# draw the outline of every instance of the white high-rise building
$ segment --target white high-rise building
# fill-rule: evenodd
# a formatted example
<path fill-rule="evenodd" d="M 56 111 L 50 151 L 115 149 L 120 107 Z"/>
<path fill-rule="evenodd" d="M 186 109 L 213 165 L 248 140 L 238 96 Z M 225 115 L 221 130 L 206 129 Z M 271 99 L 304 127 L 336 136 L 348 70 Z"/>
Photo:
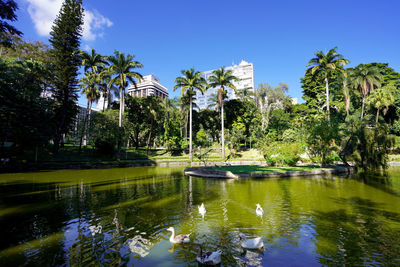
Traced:
<path fill-rule="evenodd" d="M 144 78 L 139 82 L 137 82 L 137 88 L 132 85 L 128 88 L 128 94 L 129 94 L 136 97 L 145 97 L 153 95 L 158 96 L 162 98 L 168 98 L 168 89 L 164 86 L 161 84 L 159 79 L 153 75 L 147 75 L 142 77 Z"/>
<path fill-rule="evenodd" d="M 235 65 L 224 68 L 227 70 L 232 70 L 232 74 L 241 80 L 233 83 L 238 91 L 239 91 L 245 88 L 254 93 L 255 88 L 254 85 L 254 70 L 253 63 L 250 63 L 244 60 L 242 60 L 239 65 Z M 209 105 L 213 104 L 209 99 L 213 94 L 217 94 L 219 88 L 209 88 L 204 95 L 200 92 L 196 92 L 196 99 L 194 101 L 200 109 L 206 109 Z M 229 88 L 224 88 L 227 92 L 227 96 L 226 100 L 236 99 L 237 97 L 233 89 Z M 208 71 L 201 72 L 201 76 L 207 80 L 212 75 L 213 69 Z"/>

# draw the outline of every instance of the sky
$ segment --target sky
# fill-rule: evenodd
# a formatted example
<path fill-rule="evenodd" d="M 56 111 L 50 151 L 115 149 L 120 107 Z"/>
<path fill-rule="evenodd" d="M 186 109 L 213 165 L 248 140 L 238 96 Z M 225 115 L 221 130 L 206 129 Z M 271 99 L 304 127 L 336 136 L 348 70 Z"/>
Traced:
<path fill-rule="evenodd" d="M 304 75 L 308 61 L 320 50 L 325 52 L 334 47 L 338 47 L 337 51 L 350 61 L 349 67 L 353 67 L 361 63 L 377 62 L 388 63 L 391 67 L 400 73 L 400 0 L 338 0 L 334 1 L 264 0 L 179 0 L 161 1 L 143 0 L 82 0 L 85 11 L 85 20 L 81 48 L 88 51 L 93 48 L 102 55 L 111 55 L 114 50 L 136 55 L 135 59 L 143 64 L 144 68 L 137 70 L 143 75 L 153 74 L 160 79 L 162 84 L 167 87 L 171 97 L 179 96 L 180 90 L 172 91 L 175 78 L 181 75 L 180 71 L 193 67 L 199 72 L 239 63 L 242 59 L 254 64 L 255 85 L 266 82 L 274 86 L 283 81 L 289 85 L 289 96 L 298 98 L 301 103 L 302 92 L 300 80 Z M 23 39 L 30 41 L 38 40 L 47 43 L 52 23 L 62 5 L 62 0 L 17 0 L 19 7 L 17 13 L 18 21 L 12 24 L 24 34 Z M 81 96 L 78 103 L 85 105 L 87 101 Z"/>

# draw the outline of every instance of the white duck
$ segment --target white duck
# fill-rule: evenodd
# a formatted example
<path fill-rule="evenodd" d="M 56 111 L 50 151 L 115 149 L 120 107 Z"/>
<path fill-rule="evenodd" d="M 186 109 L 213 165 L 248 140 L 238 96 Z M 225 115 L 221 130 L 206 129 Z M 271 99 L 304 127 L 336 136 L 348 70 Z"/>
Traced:
<path fill-rule="evenodd" d="M 203 218 L 204 218 L 206 211 L 204 204 L 203 203 L 199 206 L 198 207 L 199 213 L 201 214 Z"/>
<path fill-rule="evenodd" d="M 186 235 L 183 235 L 183 234 L 175 236 L 175 231 L 174 227 L 170 227 L 166 230 L 172 232 L 170 239 L 169 239 L 171 243 L 186 243 L 190 242 L 190 234 Z"/>
<path fill-rule="evenodd" d="M 243 248 L 250 249 L 260 249 L 264 247 L 263 238 L 264 237 L 259 237 L 251 239 L 247 239 L 245 235 L 242 232 L 241 234 L 240 232 L 239 237 L 241 241 L 241 245 Z"/>
<path fill-rule="evenodd" d="M 196 258 L 198 262 L 204 265 L 217 265 L 221 263 L 221 258 L 222 250 L 218 249 L 217 251 L 213 252 L 204 252 L 203 254 L 202 247 L 200 244 L 197 244 L 197 245 L 199 249 L 198 253 L 197 258 Z"/>
<path fill-rule="evenodd" d="M 261 204 L 256 204 L 256 208 L 257 206 L 256 211 L 257 216 L 263 216 L 264 214 L 264 212 L 261 206 L 259 205 Z"/>

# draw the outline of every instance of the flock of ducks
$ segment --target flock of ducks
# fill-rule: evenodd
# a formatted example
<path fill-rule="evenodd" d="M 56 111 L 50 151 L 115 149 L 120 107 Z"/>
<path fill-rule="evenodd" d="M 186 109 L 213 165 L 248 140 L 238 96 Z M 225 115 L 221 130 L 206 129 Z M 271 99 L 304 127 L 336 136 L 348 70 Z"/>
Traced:
<path fill-rule="evenodd" d="M 207 265 L 217 265 L 221 263 L 222 250 L 218 249 L 217 251 L 211 252 L 203 252 L 201 244 L 196 244 L 199 250 L 197 257 L 197 261 L 202 264 Z M 263 237 L 257 237 L 252 239 L 248 239 L 243 233 L 239 233 L 239 236 L 241 247 L 245 249 L 259 249 L 264 248 Z M 182 244 L 190 242 L 190 234 L 184 234 L 176 235 L 174 227 L 169 227 L 167 230 L 172 232 L 169 241 L 174 244 Z M 206 211 L 204 204 L 202 203 L 198 208 L 199 214 L 204 218 Z M 263 216 L 264 212 L 260 204 L 256 204 L 256 212 L 257 216 Z"/>

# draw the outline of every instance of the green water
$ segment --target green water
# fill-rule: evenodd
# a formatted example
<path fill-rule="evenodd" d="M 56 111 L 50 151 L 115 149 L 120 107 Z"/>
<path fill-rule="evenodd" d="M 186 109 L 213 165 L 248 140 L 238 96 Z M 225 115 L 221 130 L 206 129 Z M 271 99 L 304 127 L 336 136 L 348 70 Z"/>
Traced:
<path fill-rule="evenodd" d="M 183 177 L 183 168 L 169 168 L 142 167 L 120 169 L 52 171 L 31 173 L 5 174 L 0 175 L 0 266 L 31 265 L 53 266 L 60 265 L 79 266 L 96 265 L 159 266 L 196 266 L 196 249 L 194 243 L 202 243 L 206 250 L 223 249 L 222 265 L 227 266 L 259 266 L 380 265 L 400 265 L 400 168 L 390 168 L 387 177 L 308 177 L 292 179 L 244 179 L 236 181 Z M 240 231 L 249 237 L 264 236 L 265 247 L 263 251 L 241 250 L 238 237 Z M 179 234 L 191 233 L 192 243 L 185 245 L 172 245 L 169 241 L 170 232 L 165 229 L 173 225 Z M 255 215 L 256 202 L 264 207 L 265 215 L 261 218 Z M 204 202 L 207 212 L 204 218 L 199 215 L 197 206 Z"/>

